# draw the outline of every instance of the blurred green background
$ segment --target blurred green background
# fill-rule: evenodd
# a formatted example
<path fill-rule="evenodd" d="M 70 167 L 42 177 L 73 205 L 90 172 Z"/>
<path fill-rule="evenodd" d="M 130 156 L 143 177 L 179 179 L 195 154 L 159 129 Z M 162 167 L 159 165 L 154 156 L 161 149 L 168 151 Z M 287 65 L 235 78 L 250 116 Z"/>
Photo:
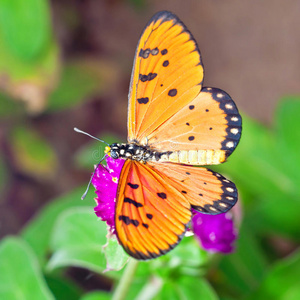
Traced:
<path fill-rule="evenodd" d="M 109 254 L 120 255 L 112 243 L 104 253 L 101 248 L 106 242 L 106 227 L 93 213 L 93 187 L 84 201 L 79 200 L 93 168 L 103 154 L 103 146 L 72 130 L 75 126 L 109 142 L 126 140 L 127 98 L 130 76 L 136 44 L 144 27 L 153 14 L 161 10 L 169 10 L 177 14 L 190 30 L 198 43 L 205 66 L 204 86 L 218 87 L 229 93 L 243 114 L 243 130 L 240 144 L 227 163 L 214 169 L 234 180 L 240 192 L 241 217 L 240 234 L 235 254 L 225 256 L 211 256 L 198 249 L 198 245 L 188 238 L 170 254 L 154 261 L 140 264 L 126 299 L 300 299 L 300 253 L 298 249 L 300 238 L 300 63 L 299 59 L 300 39 L 300 1 L 216 1 L 70 0 L 0 0 L 0 238 L 0 299 L 50 299 L 111 299 L 112 292 L 122 273 L 123 261 L 113 261 Z M 104 273 L 107 258 L 115 270 Z"/>

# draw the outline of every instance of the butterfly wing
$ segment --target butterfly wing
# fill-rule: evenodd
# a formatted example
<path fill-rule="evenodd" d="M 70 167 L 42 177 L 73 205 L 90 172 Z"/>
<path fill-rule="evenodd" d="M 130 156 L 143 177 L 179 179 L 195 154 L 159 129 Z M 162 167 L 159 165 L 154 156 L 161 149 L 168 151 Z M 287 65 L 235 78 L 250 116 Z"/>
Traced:
<path fill-rule="evenodd" d="M 183 153 L 190 150 L 200 150 L 199 154 L 203 150 L 216 150 L 218 155 L 218 159 L 212 160 L 209 164 L 215 164 L 223 162 L 233 151 L 236 147 L 240 139 L 241 133 L 241 117 L 235 104 L 229 95 L 220 89 L 214 88 L 203 88 L 200 94 L 186 106 L 178 110 L 172 117 L 167 120 L 147 136 L 148 144 L 151 148 L 160 151 L 174 151 L 179 150 Z M 178 162 L 189 163 L 188 161 L 180 161 Z M 201 162 L 200 158 L 199 164 L 206 164 Z M 197 161 L 191 164 L 198 164 Z"/>
<path fill-rule="evenodd" d="M 158 13 L 149 21 L 142 34 L 137 47 L 131 79 L 129 97 L 128 120 L 128 142 L 138 141 L 143 144 L 147 144 L 147 136 L 179 110 L 186 106 L 188 103 L 198 95 L 201 89 L 203 78 L 203 68 L 199 51 L 196 43 L 190 32 L 186 28 L 184 24 L 172 13 L 164 11 Z"/>
<path fill-rule="evenodd" d="M 163 176 L 149 165 L 140 163 L 136 161 L 127 160 L 124 165 L 121 172 L 118 190 L 115 219 L 116 231 L 119 241 L 128 254 L 137 259 L 148 259 L 157 257 L 166 253 L 175 247 L 182 238 L 186 230 L 186 227 L 191 218 L 190 204 L 184 196 L 171 184 L 171 180 Z"/>
<path fill-rule="evenodd" d="M 171 185 L 181 193 L 191 205 L 194 209 L 200 212 L 210 214 L 217 214 L 226 212 L 234 206 L 237 201 L 238 194 L 234 183 L 228 180 L 220 174 L 204 168 L 168 163 L 158 163 L 148 162 L 152 169 L 156 171 L 167 179 Z"/>

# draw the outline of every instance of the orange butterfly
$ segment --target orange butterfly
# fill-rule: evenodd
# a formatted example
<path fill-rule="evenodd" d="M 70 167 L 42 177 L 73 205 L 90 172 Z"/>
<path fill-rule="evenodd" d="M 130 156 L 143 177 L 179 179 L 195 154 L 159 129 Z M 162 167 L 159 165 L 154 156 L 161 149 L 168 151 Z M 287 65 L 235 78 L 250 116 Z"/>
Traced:
<path fill-rule="evenodd" d="M 237 190 L 234 184 L 219 174 L 207 169 L 195 167 L 193 165 L 207 165 L 223 163 L 236 147 L 241 136 L 241 118 L 235 104 L 228 94 L 218 88 L 202 88 L 203 76 L 203 64 L 198 47 L 193 37 L 182 22 L 172 13 L 165 11 L 156 14 L 148 23 L 141 36 L 136 51 L 130 86 L 128 114 L 128 144 L 113 144 L 106 148 L 106 153 L 114 159 L 121 158 L 126 160 L 122 169 L 118 186 L 115 215 L 116 233 L 121 244 L 127 253 L 134 258 L 143 260 L 157 257 L 166 253 L 175 247 L 183 237 L 191 218 L 191 208 L 203 213 L 218 214 L 228 211 L 237 201 Z"/>

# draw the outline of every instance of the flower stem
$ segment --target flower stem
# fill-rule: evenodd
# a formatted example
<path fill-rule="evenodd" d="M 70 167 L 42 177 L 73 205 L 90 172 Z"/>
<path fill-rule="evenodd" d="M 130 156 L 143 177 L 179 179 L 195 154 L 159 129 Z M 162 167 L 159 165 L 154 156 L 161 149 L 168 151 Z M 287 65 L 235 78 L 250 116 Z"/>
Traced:
<path fill-rule="evenodd" d="M 137 268 L 139 261 L 134 259 L 130 258 L 125 270 L 113 294 L 112 300 L 121 300 L 125 299 L 131 283 L 133 281 L 135 272 Z"/>

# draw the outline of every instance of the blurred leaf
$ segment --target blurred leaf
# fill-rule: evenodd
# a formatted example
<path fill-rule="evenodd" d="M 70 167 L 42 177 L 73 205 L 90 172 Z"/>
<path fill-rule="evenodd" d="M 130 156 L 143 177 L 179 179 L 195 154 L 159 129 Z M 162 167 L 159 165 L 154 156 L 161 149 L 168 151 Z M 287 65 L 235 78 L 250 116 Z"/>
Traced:
<path fill-rule="evenodd" d="M 11 142 L 12 148 L 16 162 L 19 168 L 24 172 L 39 177 L 48 177 L 54 175 L 57 163 L 55 154 L 52 149 L 50 145 L 35 131 L 31 128 L 28 128 L 19 126 L 14 129 L 11 134 Z"/>
<path fill-rule="evenodd" d="M 9 237 L 3 240 L 0 245 L 0 299 L 30 299 L 34 300 L 47 299 L 54 299 L 54 298 L 47 286 L 43 277 L 36 258 L 32 252 L 32 251 L 21 239 Z"/>
<path fill-rule="evenodd" d="M 50 10 L 47 0 L 2 0 L 0 3 L 0 28 L 3 34 L 4 42 L 11 52 L 22 60 L 27 60 L 31 61 L 41 54 L 50 42 L 51 35 Z"/>
<path fill-rule="evenodd" d="M 198 268 L 208 263 L 210 259 L 210 254 L 202 249 L 198 242 L 194 236 L 188 236 L 183 239 L 178 246 L 163 258 L 167 258 L 169 260 L 168 265 L 172 268 L 180 266 L 181 271 L 185 270 L 185 272 L 195 272 L 199 273 L 200 269 Z"/>
<path fill-rule="evenodd" d="M 170 299 L 179 300 L 196 299 L 215 300 L 219 298 L 211 287 L 206 281 L 205 279 L 186 276 L 182 276 L 175 281 L 171 281 L 169 280 L 165 281 L 158 295 L 153 299 L 158 300 Z"/>
<path fill-rule="evenodd" d="M 3 195 L 3 191 L 4 191 L 7 184 L 7 171 L 1 153 L 0 154 L 0 194 Z M 0 204 L 4 199 L 4 197 L 1 197 Z"/>
<path fill-rule="evenodd" d="M 236 150 L 229 158 L 227 162 L 219 167 L 214 168 L 223 173 L 228 172 L 240 185 L 245 187 L 249 193 L 264 194 L 268 193 L 273 194 L 277 188 L 278 182 L 285 175 L 277 170 L 273 160 L 271 150 L 274 146 L 274 140 L 269 130 L 252 120 L 244 116 L 243 117 L 243 128 L 241 140 Z"/>
<path fill-rule="evenodd" d="M 94 193 L 91 188 L 84 201 L 81 200 L 81 197 L 86 187 L 81 187 L 71 192 L 56 199 L 52 202 L 44 207 L 32 221 L 27 225 L 23 231 L 22 236 L 31 246 L 39 259 L 40 263 L 44 264 L 49 250 L 50 236 L 53 227 L 59 214 L 65 210 L 71 207 L 85 206 L 90 205 L 91 213 L 93 210 L 93 206 L 95 206 L 93 199 Z"/>
<path fill-rule="evenodd" d="M 241 191 L 242 199 L 248 200 L 245 204 L 247 215 L 252 216 L 252 228 L 257 231 L 264 234 L 269 233 L 279 233 L 285 236 L 296 240 L 300 239 L 297 229 L 300 225 L 300 221 L 298 212 L 300 211 L 300 189 L 299 184 L 300 178 L 299 167 L 299 156 L 296 160 L 298 146 L 297 142 L 293 140 L 292 136 L 298 137 L 300 127 L 300 123 L 297 119 L 297 113 L 300 109 L 300 101 L 294 99 L 282 103 L 278 112 L 278 124 L 276 125 L 277 131 L 274 132 L 246 117 L 243 117 L 243 132 L 240 144 L 227 163 L 215 169 L 223 173 L 228 172 Z M 290 130 L 293 133 L 286 133 Z"/>
<path fill-rule="evenodd" d="M 128 300 L 134 299 L 137 300 L 152 300 L 160 291 L 163 283 L 162 279 L 156 276 L 151 276 L 153 275 L 149 272 L 147 278 L 135 278 L 130 287 L 130 289 L 125 299 Z"/>
<path fill-rule="evenodd" d="M 146 4 L 145 0 L 129 0 L 130 3 L 134 6 L 136 7 L 134 8 L 140 9 L 144 8 L 146 5 Z"/>
<path fill-rule="evenodd" d="M 267 274 L 261 285 L 256 292 L 246 299 L 253 300 L 267 299 L 278 300 L 293 300 L 300 299 L 300 287 L 299 283 L 300 273 L 300 252 L 299 250 L 289 257 L 285 259 L 281 260 L 274 264 Z"/>
<path fill-rule="evenodd" d="M 15 102 L 8 96 L 3 93 L 0 92 L 0 117 L 2 118 L 6 118 L 4 117 L 10 118 L 23 112 L 24 110 L 23 106 Z"/>
<path fill-rule="evenodd" d="M 29 112 L 34 113 L 41 112 L 45 106 L 48 93 L 56 84 L 59 71 L 59 59 L 58 48 L 53 38 L 50 20 L 50 12 L 47 0 L 30 0 L 26 1 L 18 0 L 2 0 L 0 4 L 0 88 L 14 98 L 20 99 L 26 102 Z"/>
<path fill-rule="evenodd" d="M 113 236 L 108 238 L 107 243 L 103 248 L 107 263 L 106 268 L 107 271 L 111 270 L 115 270 L 117 271 L 123 268 L 128 260 L 130 258 L 129 257 L 123 249 L 121 245 L 119 243 L 114 234 Z"/>
<path fill-rule="evenodd" d="M 276 123 L 278 146 L 278 151 L 281 158 L 282 163 L 282 168 L 284 168 L 294 180 L 296 182 L 300 182 L 300 174 L 299 170 L 300 164 L 300 159 L 299 155 L 300 151 L 300 121 L 299 117 L 300 111 L 300 96 L 296 97 L 286 97 L 280 104 L 277 110 L 276 115 Z M 297 185 L 298 189 L 298 195 L 300 196 L 299 188 Z"/>
<path fill-rule="evenodd" d="M 300 96 L 296 96 L 292 97 L 288 97 L 284 98 L 278 107 L 276 117 L 278 134 L 281 140 L 289 147 L 289 151 L 293 152 L 295 154 L 299 154 L 300 148 L 300 130 L 299 132 L 300 124 L 300 118 L 299 120 L 300 112 Z M 294 158 L 298 158 L 298 163 L 300 163 L 299 155 Z"/>
<path fill-rule="evenodd" d="M 204 272 L 203 267 L 209 263 L 211 258 L 211 254 L 201 249 L 200 245 L 196 240 L 194 236 L 190 236 L 184 238 L 176 248 L 165 255 L 158 258 L 152 261 L 150 266 L 151 268 L 150 272 L 155 274 L 164 279 L 167 279 L 175 273 L 180 275 L 197 276 L 203 275 Z"/>
<path fill-rule="evenodd" d="M 183 296 L 182 299 L 199 299 L 214 300 L 218 299 L 218 297 L 213 289 L 204 278 L 197 278 L 185 276 L 184 276 L 180 278 L 179 279 L 176 283 L 181 290 L 180 294 Z"/>
<path fill-rule="evenodd" d="M 101 159 L 104 155 L 104 151 L 106 146 L 107 145 L 98 141 L 91 140 L 91 141 L 79 149 L 74 155 L 76 163 L 81 167 L 85 168 L 92 171 L 94 165 L 98 164 Z M 101 139 L 109 144 L 121 142 L 120 138 L 115 136 L 112 134 L 105 134 L 101 136 Z"/>
<path fill-rule="evenodd" d="M 158 300 L 170 299 L 174 300 L 180 300 L 182 299 L 179 294 L 179 291 L 177 287 L 173 282 L 169 281 L 165 281 L 159 292 L 159 294 L 153 299 Z"/>
<path fill-rule="evenodd" d="M 75 299 L 79 299 L 79 298 L 82 293 L 82 291 L 73 283 L 64 278 L 52 276 L 48 274 L 46 276 L 46 280 L 49 287 L 54 295 L 54 296 L 56 300 Z"/>
<path fill-rule="evenodd" d="M 80 61 L 71 62 L 64 67 L 61 80 L 57 89 L 52 92 L 50 96 L 48 110 L 53 111 L 61 110 L 73 107 L 93 96 L 101 94 L 110 88 L 113 82 L 115 82 L 117 76 L 114 65 L 112 65 L 108 62 L 89 59 L 82 59 L 81 57 Z"/>
<path fill-rule="evenodd" d="M 106 243 L 106 236 L 107 232 L 105 222 L 100 221 L 90 208 L 78 207 L 80 208 L 71 208 L 61 214 L 58 219 L 53 230 L 51 241 L 51 247 L 54 252 L 47 266 L 48 271 L 52 271 L 56 268 L 66 266 L 83 267 L 100 273 L 106 269 L 106 263 L 105 256 L 102 250 L 103 245 Z"/>
<path fill-rule="evenodd" d="M 85 295 L 80 298 L 80 300 L 109 300 L 113 299 L 110 297 L 113 296 L 109 293 L 105 292 L 95 291 L 96 292 L 92 292 Z"/>
<path fill-rule="evenodd" d="M 267 264 L 262 251 L 252 235 L 250 230 L 246 228 L 244 223 L 240 229 L 239 236 L 237 240 L 237 247 L 234 253 L 224 256 L 221 261 L 219 268 L 221 273 L 223 273 L 223 285 L 228 289 L 233 289 L 242 295 L 245 295 L 257 287 L 262 279 L 265 275 Z"/>

